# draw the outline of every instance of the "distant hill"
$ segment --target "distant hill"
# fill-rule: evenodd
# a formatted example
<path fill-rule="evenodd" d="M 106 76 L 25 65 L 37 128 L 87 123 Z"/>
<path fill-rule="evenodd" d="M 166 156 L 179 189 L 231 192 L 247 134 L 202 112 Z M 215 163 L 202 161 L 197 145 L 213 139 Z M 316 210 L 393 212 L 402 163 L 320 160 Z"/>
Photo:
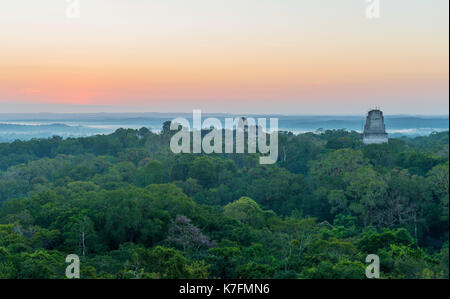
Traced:
<path fill-rule="evenodd" d="M 156 133 L 162 128 L 162 124 L 177 117 L 183 117 L 191 121 L 193 114 L 185 113 L 102 113 L 80 114 L 62 114 L 40 113 L 38 114 L 0 114 L 0 142 L 9 142 L 17 139 L 24 140 L 35 138 L 45 138 L 57 135 L 65 138 L 87 136 L 98 134 L 109 134 L 120 128 L 128 128 L 137 129 L 146 126 Z M 361 132 L 364 124 L 365 115 L 336 116 L 330 115 L 307 116 L 283 115 L 241 115 L 255 118 L 262 117 L 275 117 L 279 119 L 279 129 L 296 133 L 313 132 L 319 129 L 329 130 L 338 129 Z M 411 137 L 428 135 L 435 131 L 440 132 L 449 130 L 449 116 L 387 115 L 385 119 L 387 130 L 391 137 L 397 137 L 406 136 Z M 222 120 L 228 117 L 238 117 L 238 115 L 214 113 L 214 114 L 202 114 L 203 119 L 210 117 L 215 117 Z"/>
<path fill-rule="evenodd" d="M 8 124 L 0 123 L 0 142 L 8 142 L 16 140 L 27 140 L 35 138 L 47 138 L 53 136 L 60 136 L 64 138 L 73 137 L 91 136 L 97 134 L 108 133 L 109 130 L 100 129 L 81 126 L 72 126 L 58 123 L 54 124 L 31 125 L 21 124 Z"/>

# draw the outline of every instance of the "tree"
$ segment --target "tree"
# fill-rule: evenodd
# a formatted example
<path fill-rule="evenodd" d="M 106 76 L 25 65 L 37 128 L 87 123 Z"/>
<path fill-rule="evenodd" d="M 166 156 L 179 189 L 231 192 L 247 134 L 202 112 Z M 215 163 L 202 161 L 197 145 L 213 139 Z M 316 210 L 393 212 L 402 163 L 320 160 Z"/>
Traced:
<path fill-rule="evenodd" d="M 18 271 L 17 278 L 22 279 L 60 279 L 64 277 L 64 271 L 66 266 L 65 261 L 65 256 L 59 252 L 55 252 L 40 250 L 31 253 L 25 252 L 21 253 L 20 258 Z"/>
<path fill-rule="evenodd" d="M 224 208 L 224 215 L 235 219 L 240 221 L 245 224 L 254 226 L 262 224 L 262 220 L 263 211 L 255 201 L 248 197 L 242 197 L 234 202 L 227 204 Z"/>
<path fill-rule="evenodd" d="M 208 249 L 215 246 L 216 242 L 212 241 L 206 236 L 202 234 L 201 230 L 197 227 L 191 224 L 191 220 L 186 217 L 181 215 L 177 215 L 169 229 L 169 235 L 166 242 L 168 242 L 182 248 L 184 252 L 188 248 L 192 248 L 196 250 L 203 248 Z"/>
<path fill-rule="evenodd" d="M 317 185 L 335 187 L 335 189 L 341 189 L 345 187 L 351 179 L 356 171 L 367 164 L 367 162 L 364 158 L 362 152 L 350 149 L 340 149 L 321 156 L 319 159 L 310 163 L 310 173 Z"/>
<path fill-rule="evenodd" d="M 0 279 L 12 279 L 16 277 L 17 273 L 16 274 L 17 271 L 13 263 L 13 256 L 9 253 L 5 247 L 0 247 Z"/>
<path fill-rule="evenodd" d="M 163 181 L 163 166 L 161 162 L 157 161 L 153 161 L 149 163 L 144 167 L 138 169 L 137 172 L 134 177 L 134 181 L 136 185 L 143 187 L 147 186 L 151 184 L 161 184 Z"/>
<path fill-rule="evenodd" d="M 192 162 L 189 166 L 189 177 L 197 180 L 202 186 L 206 187 L 210 187 L 214 186 L 217 181 L 217 173 L 214 164 L 210 158 L 206 157 L 199 157 Z"/>
<path fill-rule="evenodd" d="M 310 268 L 303 272 L 302 275 L 304 278 L 313 279 L 365 279 L 365 265 L 359 261 L 342 260 L 334 263 L 327 261 L 320 262 L 318 266 Z"/>
<path fill-rule="evenodd" d="M 381 232 L 377 232 L 372 230 L 364 233 L 358 243 L 358 248 L 364 252 L 370 254 L 375 254 L 382 249 L 390 248 L 390 245 L 399 245 L 410 246 L 414 244 L 414 241 L 410 234 L 404 229 L 392 230 L 386 229 Z"/>
<path fill-rule="evenodd" d="M 427 177 L 427 181 L 434 196 L 439 200 L 441 204 L 443 209 L 443 213 L 448 221 L 449 201 L 449 164 L 448 162 L 445 164 L 441 164 L 436 166 L 428 172 Z"/>
<path fill-rule="evenodd" d="M 145 268 L 146 272 L 153 273 L 157 273 L 160 278 L 173 279 L 186 279 L 190 277 L 189 269 L 188 268 L 188 262 L 186 258 L 180 253 L 177 250 L 160 246 L 155 246 L 145 257 Z"/>
<path fill-rule="evenodd" d="M 84 257 L 88 253 L 92 253 L 98 251 L 101 247 L 99 238 L 95 230 L 93 221 L 87 216 L 82 214 L 80 214 L 70 218 L 67 224 L 63 229 L 65 240 L 66 246 L 75 252 L 80 253 Z"/>

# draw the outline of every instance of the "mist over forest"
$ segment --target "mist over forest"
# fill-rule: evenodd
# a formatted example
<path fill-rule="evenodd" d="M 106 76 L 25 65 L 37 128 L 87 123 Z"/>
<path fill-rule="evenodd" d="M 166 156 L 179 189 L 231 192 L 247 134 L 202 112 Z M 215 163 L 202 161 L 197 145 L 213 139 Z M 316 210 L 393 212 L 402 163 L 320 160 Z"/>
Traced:
<path fill-rule="evenodd" d="M 186 113 L 98 113 L 76 114 L 54 114 L 50 113 L 32 114 L 0 114 L 0 142 L 10 142 L 16 140 L 29 140 L 35 138 L 46 138 L 54 136 L 59 136 L 64 138 L 75 137 L 84 137 L 99 134 L 110 134 L 120 128 L 138 129 L 145 126 L 155 133 L 160 131 L 163 123 L 178 117 L 182 117 L 192 121 L 192 114 Z M 279 119 L 279 130 L 289 131 L 297 134 L 316 131 L 321 129 L 325 130 L 344 129 L 361 133 L 365 116 L 298 116 L 276 115 L 249 115 L 249 117 L 275 117 Z M 387 115 L 385 119 L 388 132 L 391 137 L 410 137 L 425 136 L 435 132 L 441 132 L 449 129 L 449 116 L 429 116 Z M 239 117 L 239 115 L 217 114 L 204 114 L 204 118 L 211 117 L 222 119 L 229 117 Z"/>

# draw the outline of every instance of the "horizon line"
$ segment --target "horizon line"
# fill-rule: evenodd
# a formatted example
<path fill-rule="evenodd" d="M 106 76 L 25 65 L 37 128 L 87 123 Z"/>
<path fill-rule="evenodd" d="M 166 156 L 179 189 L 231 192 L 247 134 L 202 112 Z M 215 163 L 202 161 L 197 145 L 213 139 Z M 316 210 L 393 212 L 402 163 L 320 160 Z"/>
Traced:
<path fill-rule="evenodd" d="M 132 114 L 138 115 L 151 114 L 192 114 L 192 112 L 180 112 L 182 111 L 166 112 L 149 111 L 141 112 L 47 112 L 0 112 L 0 115 L 10 116 L 13 115 L 91 115 L 104 114 L 109 115 Z M 338 113 L 334 114 L 327 113 L 321 114 L 314 113 L 308 114 L 309 113 L 301 114 L 277 113 L 242 113 L 242 114 L 234 112 L 202 112 L 202 114 L 209 115 L 232 115 L 236 116 L 243 115 L 258 115 L 281 116 L 360 116 L 364 114 L 353 113 L 347 114 Z M 445 117 L 450 117 L 450 114 L 436 114 L 430 113 L 426 114 L 414 113 L 399 113 L 387 114 L 382 110 L 384 116 L 422 116 Z M 364 115 L 370 111 L 371 110 L 367 110 Z"/>

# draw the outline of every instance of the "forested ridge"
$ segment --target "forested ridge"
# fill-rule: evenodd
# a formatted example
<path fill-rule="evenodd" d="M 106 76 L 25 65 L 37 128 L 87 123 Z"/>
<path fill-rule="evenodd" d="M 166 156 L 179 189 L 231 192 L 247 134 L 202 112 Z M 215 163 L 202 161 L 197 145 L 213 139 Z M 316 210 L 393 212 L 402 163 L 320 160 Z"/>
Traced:
<path fill-rule="evenodd" d="M 260 165 L 257 154 L 173 154 L 168 146 L 172 135 L 166 122 L 161 133 L 155 134 L 144 128 L 139 130 L 121 129 L 110 135 L 63 139 L 58 137 L 0 144 L 0 278 L 65 278 L 66 255 L 75 253 L 81 257 L 81 278 L 365 278 L 365 259 L 368 254 L 376 254 L 380 256 L 382 278 L 448 278 L 449 132 L 434 133 L 427 137 L 390 139 L 389 144 L 363 146 L 358 133 L 341 130 L 331 130 L 297 135 L 287 132 L 279 132 L 279 161 L 274 165 Z"/>

